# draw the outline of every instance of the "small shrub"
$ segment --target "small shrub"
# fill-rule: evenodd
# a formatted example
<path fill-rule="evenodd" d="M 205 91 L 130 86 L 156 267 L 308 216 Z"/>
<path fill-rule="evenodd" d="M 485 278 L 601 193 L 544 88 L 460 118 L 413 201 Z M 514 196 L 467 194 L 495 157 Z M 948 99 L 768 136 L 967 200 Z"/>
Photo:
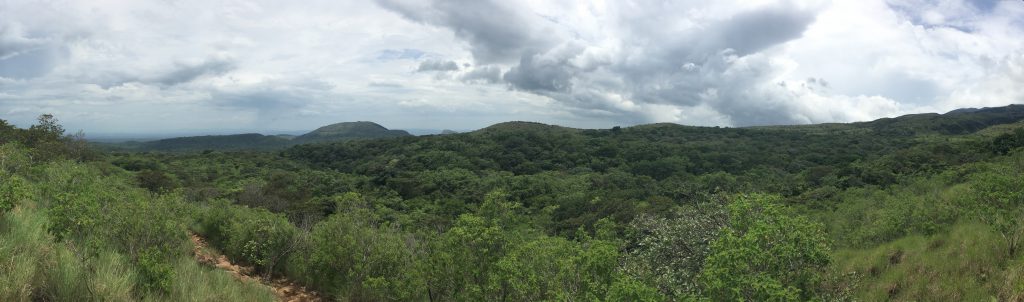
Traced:
<path fill-rule="evenodd" d="M 142 253 L 138 256 L 137 263 L 139 267 L 141 280 L 141 284 L 144 290 L 151 292 L 162 293 L 166 293 L 170 292 L 174 276 L 174 272 L 173 268 L 161 254 L 161 253 L 153 248 Z"/>
<path fill-rule="evenodd" d="M 228 255 L 245 263 L 256 266 L 258 270 L 266 274 L 270 274 L 281 268 L 277 266 L 294 247 L 294 236 L 299 230 L 287 220 L 283 215 L 272 213 L 264 209 L 252 209 L 236 207 L 231 209 L 232 215 L 229 223 L 223 226 L 222 230 L 225 241 L 224 250 Z"/>
<path fill-rule="evenodd" d="M 0 214 L 9 211 L 20 204 L 22 200 L 30 198 L 30 192 L 28 182 L 22 178 L 16 175 L 0 175 Z"/>
<path fill-rule="evenodd" d="M 711 245 L 711 252 L 707 259 L 700 279 L 708 296 L 715 301 L 787 301 L 808 300 L 814 298 L 822 280 L 821 272 L 830 262 L 828 246 L 820 226 L 798 216 L 791 215 L 775 204 L 777 197 L 766 195 L 753 195 L 738 197 L 730 206 L 729 226 Z"/>

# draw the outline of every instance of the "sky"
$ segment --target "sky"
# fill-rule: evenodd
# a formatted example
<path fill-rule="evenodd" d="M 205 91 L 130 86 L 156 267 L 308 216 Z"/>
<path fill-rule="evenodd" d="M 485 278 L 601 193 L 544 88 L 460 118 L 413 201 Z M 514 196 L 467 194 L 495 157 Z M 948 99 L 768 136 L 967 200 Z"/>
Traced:
<path fill-rule="evenodd" d="M 53 113 L 68 129 L 96 133 L 263 132 L 307 130 L 335 122 L 372 120 L 392 129 L 474 129 L 505 121 L 524 120 L 589 129 L 662 122 L 706 126 L 740 126 L 862 121 L 907 114 L 1024 103 L 1024 0 L 901 0 L 793 1 L 619 0 L 610 1 L 408 0 L 347 0 L 261 1 L 201 0 L 129 1 L 0 0 L 0 118 L 25 128 L 41 113 Z"/>

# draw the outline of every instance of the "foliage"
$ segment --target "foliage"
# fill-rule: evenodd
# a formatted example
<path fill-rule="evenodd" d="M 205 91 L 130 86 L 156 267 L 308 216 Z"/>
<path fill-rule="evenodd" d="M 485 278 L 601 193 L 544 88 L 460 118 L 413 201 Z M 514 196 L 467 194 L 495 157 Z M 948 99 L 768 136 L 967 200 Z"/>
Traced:
<path fill-rule="evenodd" d="M 423 288 L 422 282 L 412 278 L 413 264 L 413 256 L 405 244 L 405 239 L 402 235 L 387 227 L 378 227 L 361 211 L 354 211 L 335 214 L 315 226 L 310 233 L 308 243 L 301 250 L 302 254 L 295 254 L 290 263 L 295 271 L 291 275 L 331 294 L 351 300 L 417 300 L 422 298 Z"/>
<path fill-rule="evenodd" d="M 4 173 L 0 173 L 0 214 L 9 211 L 21 203 L 31 195 L 29 184 L 25 179 L 17 175 L 4 175 Z"/>
<path fill-rule="evenodd" d="M 821 272 L 829 262 L 829 249 L 820 226 L 803 218 L 789 215 L 775 203 L 779 198 L 768 195 L 748 195 L 737 197 L 729 207 L 729 226 L 711 245 L 711 250 L 700 278 L 706 295 L 715 300 L 774 301 L 788 301 L 807 300 L 815 297 L 821 281 Z"/>
<path fill-rule="evenodd" d="M 165 293 L 170 291 L 172 282 L 174 278 L 174 272 L 171 266 L 158 250 L 152 249 L 148 249 L 139 254 L 138 259 L 142 280 L 141 282 L 144 290 Z"/>
<path fill-rule="evenodd" d="M 671 218 L 642 215 L 630 223 L 629 251 L 625 264 L 626 271 L 643 280 L 649 280 L 663 293 L 671 297 L 683 297 L 700 294 L 697 281 L 706 259 L 711 251 L 710 243 L 716 239 L 721 229 L 726 226 L 728 216 L 724 203 L 715 199 L 678 208 Z"/>
<path fill-rule="evenodd" d="M 993 165 L 986 171 L 973 175 L 973 184 L 974 192 L 980 202 L 979 217 L 990 225 L 1000 234 L 1007 246 L 1010 256 L 1015 256 L 1024 240 L 1024 152 L 1016 152 L 1000 164 Z"/>
<path fill-rule="evenodd" d="M 282 215 L 272 213 L 264 209 L 231 208 L 231 215 L 219 231 L 224 241 L 224 250 L 226 254 L 247 264 L 253 265 L 267 275 L 282 269 L 278 266 L 294 247 L 294 237 L 297 231 L 295 226 L 289 223 Z"/>
<path fill-rule="evenodd" d="M 81 146 L 81 136 L 67 136 L 54 118 L 45 116 L 31 129 L 19 129 L 0 120 L 0 197 L 5 210 L 0 219 L 0 300 L 266 300 L 275 298 L 268 290 L 196 263 L 189 254 L 188 227 L 236 262 L 253 266 L 266 277 L 288 277 L 333 299 L 353 301 L 605 300 L 612 301 L 749 300 L 1018 300 L 1020 268 L 1022 164 L 1015 125 L 1024 115 L 1021 105 L 942 114 L 914 115 L 862 123 L 742 128 L 694 127 L 660 124 L 608 129 L 575 129 L 524 122 L 505 123 L 464 134 L 362 140 L 293 146 L 281 152 L 200 150 L 178 153 L 110 152 L 102 158 Z M 171 140 L 175 142 L 234 141 L 244 145 L 261 139 L 241 136 Z M 322 129 L 327 137 L 360 127 L 343 126 Z"/>

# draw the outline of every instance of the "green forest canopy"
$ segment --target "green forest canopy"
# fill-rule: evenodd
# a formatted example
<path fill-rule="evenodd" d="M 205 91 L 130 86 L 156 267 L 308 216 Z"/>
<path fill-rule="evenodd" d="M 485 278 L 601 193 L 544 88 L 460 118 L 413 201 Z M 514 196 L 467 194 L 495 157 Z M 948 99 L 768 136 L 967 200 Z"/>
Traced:
<path fill-rule="evenodd" d="M 334 299 L 363 301 L 594 300 L 620 301 L 737 300 L 1014 300 L 1024 298 L 1024 260 L 1019 252 L 1024 233 L 1024 105 L 970 111 L 906 116 L 860 123 L 738 128 L 698 127 L 662 124 L 606 129 L 576 129 L 525 122 L 503 123 L 469 133 L 415 137 L 408 136 L 296 145 L 279 150 L 159 152 L 102 152 L 88 147 L 79 137 L 67 136 L 53 117 L 43 115 L 38 125 L 23 130 L 0 122 L 0 258 L 0 300 L 61 300 L 66 298 L 182 300 L 195 299 L 257 300 L 274 298 L 266 290 L 190 261 L 186 232 L 197 232 L 235 261 L 255 267 L 261 274 L 288 277 Z"/>

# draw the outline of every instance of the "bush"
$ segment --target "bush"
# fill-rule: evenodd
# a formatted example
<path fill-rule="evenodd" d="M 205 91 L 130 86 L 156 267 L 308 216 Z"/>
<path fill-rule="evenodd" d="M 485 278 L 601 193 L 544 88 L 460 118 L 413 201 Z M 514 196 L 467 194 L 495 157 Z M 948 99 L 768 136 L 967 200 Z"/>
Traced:
<path fill-rule="evenodd" d="M 29 150 L 16 143 L 8 143 L 0 145 L 0 173 L 7 172 L 14 174 L 23 172 L 31 165 L 31 158 L 29 155 Z"/>
<path fill-rule="evenodd" d="M 182 254 L 188 251 L 188 241 L 184 219 L 187 215 L 178 196 L 169 196 L 156 199 L 149 198 L 143 194 L 135 194 L 131 201 L 127 201 L 106 205 L 106 210 L 98 219 L 101 226 L 89 234 L 98 237 L 103 242 L 131 257 L 138 257 L 143 251 L 148 250 L 159 252 L 160 256 L 168 258 L 174 255 Z"/>
<path fill-rule="evenodd" d="M 638 279 L 651 281 L 665 295 L 675 298 L 698 294 L 697 281 L 706 258 L 710 253 L 710 243 L 719 236 L 720 231 L 727 223 L 728 214 L 723 203 L 716 201 L 708 201 L 680 207 L 674 213 L 673 218 L 665 218 L 643 215 L 634 219 L 629 228 L 629 248 L 623 266 L 625 271 Z"/>
<path fill-rule="evenodd" d="M 656 288 L 650 287 L 634 279 L 627 276 L 623 276 L 610 287 L 607 297 L 604 301 L 626 301 L 649 302 L 656 302 L 666 300 L 658 291 Z"/>
<path fill-rule="evenodd" d="M 30 198 L 30 187 L 28 182 L 19 176 L 15 175 L 4 175 L 0 171 L 0 214 L 9 211 L 20 204 L 24 200 Z"/>
<path fill-rule="evenodd" d="M 584 244 L 556 237 L 545 236 L 518 246 L 497 262 L 496 272 L 491 276 L 494 287 L 503 291 L 502 296 L 511 300 L 526 301 L 546 301 L 599 300 L 605 296 L 615 276 L 618 263 L 618 248 L 606 242 L 592 240 Z"/>
<path fill-rule="evenodd" d="M 139 186 L 155 193 L 163 193 L 168 192 L 177 187 L 176 181 L 163 172 L 152 170 L 144 170 L 136 173 L 136 180 Z"/>
<path fill-rule="evenodd" d="M 174 273 L 173 269 L 166 259 L 159 250 L 153 249 L 148 249 L 139 254 L 137 261 L 141 275 L 141 284 L 143 289 L 150 292 L 165 293 L 170 292 L 172 282 L 174 277 Z"/>
<path fill-rule="evenodd" d="M 258 270 L 268 275 L 282 269 L 278 266 L 295 247 L 296 243 L 295 238 L 298 229 L 287 220 L 283 215 L 272 213 L 264 209 L 253 209 L 241 207 L 232 207 L 228 223 L 222 226 L 220 235 L 224 241 L 224 250 L 227 255 L 244 263 L 255 266 Z"/>
<path fill-rule="evenodd" d="M 829 263 L 829 249 L 820 226 L 800 217 L 790 215 L 774 204 L 779 198 L 766 195 L 751 195 L 738 197 L 730 206 L 729 227 L 713 242 L 701 276 L 701 282 L 708 297 L 717 301 L 786 301 L 809 300 L 816 296 L 821 280 L 821 272 Z"/>
<path fill-rule="evenodd" d="M 303 249 L 304 254 L 297 254 L 292 257 L 293 277 L 302 280 L 327 293 L 342 299 L 358 301 L 406 300 L 422 300 L 423 288 L 424 284 L 413 276 L 413 258 L 411 252 L 405 245 L 406 239 L 395 231 L 388 228 L 378 228 L 372 225 L 366 216 L 350 212 L 336 214 L 317 224 L 311 231 L 308 242 Z"/>

